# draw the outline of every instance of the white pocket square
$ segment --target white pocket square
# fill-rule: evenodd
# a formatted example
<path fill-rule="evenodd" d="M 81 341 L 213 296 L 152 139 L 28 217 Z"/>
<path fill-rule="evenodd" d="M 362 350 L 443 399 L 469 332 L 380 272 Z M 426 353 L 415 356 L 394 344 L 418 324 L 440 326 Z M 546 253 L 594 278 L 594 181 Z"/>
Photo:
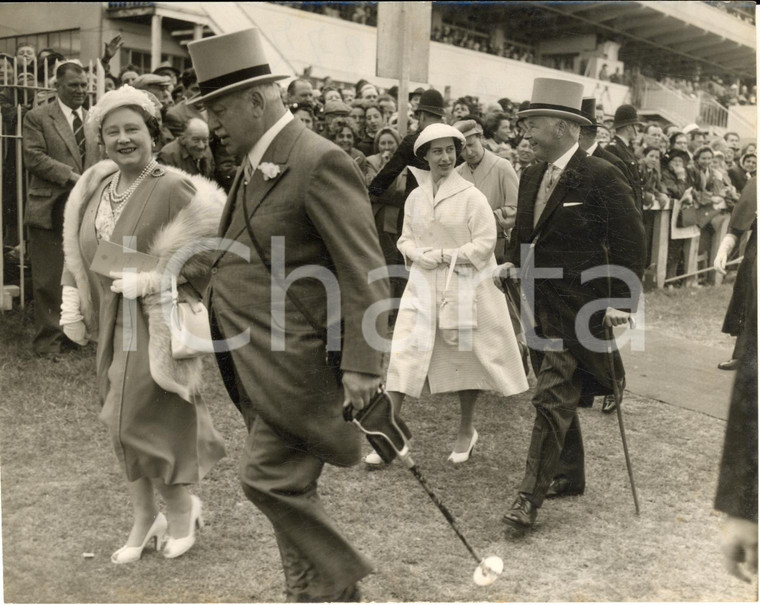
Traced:
<path fill-rule="evenodd" d="M 563 204 L 563 207 L 570 207 L 574 206 L 581 205 L 584 203 L 582 202 L 569 202 Z"/>

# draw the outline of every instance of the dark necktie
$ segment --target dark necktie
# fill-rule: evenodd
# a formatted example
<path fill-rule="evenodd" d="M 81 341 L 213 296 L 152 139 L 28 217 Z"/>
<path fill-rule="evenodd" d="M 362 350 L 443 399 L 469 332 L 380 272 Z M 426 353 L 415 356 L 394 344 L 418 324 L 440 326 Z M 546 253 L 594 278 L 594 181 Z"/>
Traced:
<path fill-rule="evenodd" d="M 72 125 L 76 142 L 81 156 L 82 161 L 84 164 L 86 152 L 85 137 L 83 130 L 83 124 L 78 114 L 74 111 L 74 117 Z"/>

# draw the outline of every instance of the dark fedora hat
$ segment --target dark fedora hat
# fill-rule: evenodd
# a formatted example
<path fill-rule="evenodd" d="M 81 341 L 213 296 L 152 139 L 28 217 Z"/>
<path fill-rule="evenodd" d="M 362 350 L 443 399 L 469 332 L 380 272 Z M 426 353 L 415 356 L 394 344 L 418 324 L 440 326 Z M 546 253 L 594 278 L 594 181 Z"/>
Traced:
<path fill-rule="evenodd" d="M 643 124 L 639 119 L 636 109 L 633 105 L 625 104 L 618 107 L 615 112 L 613 124 L 612 128 L 616 129 L 630 125 Z"/>
<path fill-rule="evenodd" d="M 444 103 L 443 97 L 440 92 L 434 89 L 430 89 L 425 91 L 421 94 L 417 110 L 441 117 L 445 116 Z"/>
<path fill-rule="evenodd" d="M 669 164 L 671 160 L 679 156 L 683 161 L 686 166 L 689 163 L 691 159 L 689 155 L 686 151 L 679 149 L 675 148 L 671 148 L 665 155 L 663 159 L 665 165 Z"/>
<path fill-rule="evenodd" d="M 419 87 L 414 90 L 410 92 L 409 91 L 408 99 L 411 100 L 415 95 L 420 96 L 425 92 L 425 88 Z"/>
<path fill-rule="evenodd" d="M 591 123 L 588 127 L 598 127 L 599 125 L 596 120 L 596 99 L 593 97 L 587 97 L 582 99 L 581 112 Z"/>

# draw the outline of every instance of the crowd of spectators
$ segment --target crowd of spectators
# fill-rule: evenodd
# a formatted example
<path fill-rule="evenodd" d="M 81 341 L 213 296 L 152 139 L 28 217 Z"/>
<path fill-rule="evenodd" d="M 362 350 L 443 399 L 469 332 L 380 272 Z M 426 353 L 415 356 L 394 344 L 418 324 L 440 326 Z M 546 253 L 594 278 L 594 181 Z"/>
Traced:
<path fill-rule="evenodd" d="M 717 216 L 729 213 L 748 177 L 756 173 L 756 155 L 750 146 L 740 148 L 738 136 L 712 137 L 695 125 L 681 131 L 676 127 L 652 123 L 642 126 L 638 139 L 632 141 L 640 165 L 646 212 L 672 208 L 675 200 L 681 201 L 688 189 L 693 193 L 682 205 L 710 205 Z M 337 82 L 329 78 L 318 80 L 307 74 L 290 82 L 282 91 L 283 99 L 294 115 L 308 127 L 333 141 L 353 158 L 369 183 L 382 168 L 399 144 L 397 87 L 385 90 L 363 78 L 355 84 Z M 228 189 L 237 166 L 237 159 L 226 155 L 221 145 L 201 122 L 207 121 L 203 109 L 193 109 L 184 102 L 199 92 L 193 69 L 180 73 L 170 65 L 163 64 L 152 73 L 144 75 L 136 65 L 125 65 L 116 75 L 106 71 L 105 90 L 130 85 L 147 90 L 160 99 L 163 109 L 162 146 L 172 144 L 161 156 L 166 161 L 171 157 L 186 170 L 197 169 Z M 497 103 L 483 104 L 475 94 L 446 100 L 446 121 L 451 124 L 466 117 L 475 117 L 483 123 L 483 143 L 488 150 L 510 161 L 519 175 L 533 161 L 531 147 L 522 137 L 516 116 L 520 103 L 504 97 Z M 8 66 L 14 62 L 6 60 L 0 78 L 13 86 L 0 87 L 4 132 L 15 129 L 16 105 L 23 105 L 23 111 L 54 98 L 51 70 L 23 68 L 18 87 Z M 55 62 L 65 59 L 47 48 L 39 53 L 27 46 L 19 48 L 19 57 L 26 56 L 29 64 L 47 57 Z M 597 140 L 603 148 L 614 136 L 610 119 L 605 120 L 600 106 Z M 415 111 L 423 88 L 409 94 L 408 130 L 413 131 L 417 126 Z M 105 66 L 118 49 L 121 41 L 111 42 L 102 60 Z M 675 252 L 671 259 L 671 274 L 680 271 Z M 21 95 L 26 78 L 30 78 L 27 99 Z M 665 79 L 666 85 L 685 85 L 689 82 Z M 712 219 L 702 229 L 707 233 L 716 228 Z M 16 224 L 6 212 L 4 225 Z M 5 194 L 3 207 L 7 209 L 10 196 Z M 11 191 L 10 183 L 4 183 L 4 192 Z M 4 157 L 9 156 L 6 143 Z"/>

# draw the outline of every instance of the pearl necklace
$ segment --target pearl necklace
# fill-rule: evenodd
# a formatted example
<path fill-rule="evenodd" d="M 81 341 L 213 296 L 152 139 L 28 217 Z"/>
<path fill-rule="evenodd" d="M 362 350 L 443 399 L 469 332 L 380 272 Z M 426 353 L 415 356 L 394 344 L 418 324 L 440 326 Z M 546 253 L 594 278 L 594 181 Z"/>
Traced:
<path fill-rule="evenodd" d="M 111 182 L 109 188 L 109 196 L 112 203 L 117 206 L 123 204 L 132 194 L 149 173 L 157 166 L 157 162 L 152 159 L 145 167 L 137 178 L 130 186 L 127 190 L 120 194 L 116 190 L 121 176 L 121 172 L 118 172 Z"/>

